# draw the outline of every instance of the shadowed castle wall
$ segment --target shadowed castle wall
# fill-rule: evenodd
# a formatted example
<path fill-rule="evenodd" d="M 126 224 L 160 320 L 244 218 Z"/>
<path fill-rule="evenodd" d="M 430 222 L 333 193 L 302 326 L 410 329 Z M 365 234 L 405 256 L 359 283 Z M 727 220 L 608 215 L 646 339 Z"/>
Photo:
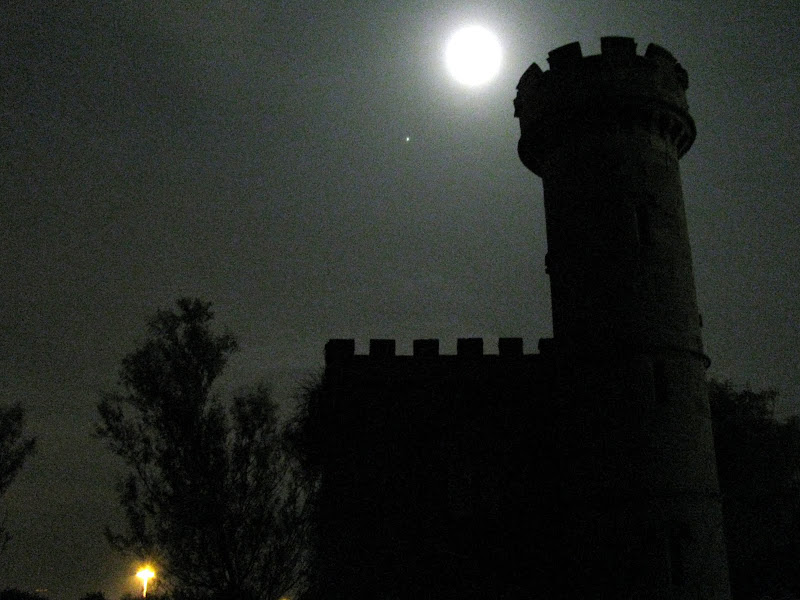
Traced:
<path fill-rule="evenodd" d="M 355 354 L 353 340 L 332 340 L 327 344 L 321 422 L 325 424 L 319 523 L 321 563 L 324 597 L 413 598 L 484 598 L 503 590 L 510 597 L 526 597 L 533 581 L 542 579 L 550 549 L 547 544 L 532 544 L 531 539 L 551 538 L 553 489 L 549 404 L 550 371 L 543 356 L 522 354 L 522 339 L 501 339 L 498 355 L 484 354 L 482 339 L 461 339 L 456 355 L 438 355 L 438 340 L 416 340 L 412 356 L 395 356 L 393 340 L 371 340 L 369 354 Z"/>
<path fill-rule="evenodd" d="M 441 356 L 436 340 L 416 340 L 413 356 L 396 356 L 392 340 L 371 340 L 369 355 L 356 355 L 353 340 L 331 340 L 326 347 L 326 365 L 314 428 L 321 478 L 318 520 L 319 598 L 479 598 L 726 599 L 730 596 L 705 371 L 709 361 L 703 351 L 678 161 L 695 139 L 695 128 L 686 104 L 687 73 L 669 52 L 652 44 L 639 56 L 631 38 L 602 38 L 600 55 L 584 57 L 577 42 L 550 52 L 547 73 L 534 64 L 522 75 L 514 105 L 521 128 L 519 155 L 524 164 L 543 179 L 548 248 L 545 264 L 551 283 L 554 338 L 540 341 L 540 354 L 523 355 L 521 339 L 500 339 L 497 356 L 484 354 L 482 340 L 459 340 L 457 355 Z"/>

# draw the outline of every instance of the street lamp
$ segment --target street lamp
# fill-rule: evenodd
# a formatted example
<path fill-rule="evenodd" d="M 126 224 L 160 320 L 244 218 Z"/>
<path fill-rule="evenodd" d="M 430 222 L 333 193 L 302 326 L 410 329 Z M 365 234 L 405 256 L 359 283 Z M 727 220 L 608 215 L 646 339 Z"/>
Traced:
<path fill-rule="evenodd" d="M 143 597 L 146 597 L 147 588 L 149 580 L 155 577 L 154 571 L 148 566 L 142 568 L 136 573 L 136 577 L 142 580 L 143 584 Z"/>

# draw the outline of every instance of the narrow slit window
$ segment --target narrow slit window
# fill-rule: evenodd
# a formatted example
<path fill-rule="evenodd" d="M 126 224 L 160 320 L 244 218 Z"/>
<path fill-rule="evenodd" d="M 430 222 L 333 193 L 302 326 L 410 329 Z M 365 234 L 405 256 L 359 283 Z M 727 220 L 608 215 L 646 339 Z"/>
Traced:
<path fill-rule="evenodd" d="M 684 544 L 682 536 L 676 532 L 670 534 L 668 542 L 670 584 L 679 586 L 685 584 Z"/>
<path fill-rule="evenodd" d="M 666 402 L 668 398 L 667 381 L 665 370 L 665 365 L 663 361 L 659 360 L 653 362 L 653 396 L 656 401 L 660 403 Z"/>
<path fill-rule="evenodd" d="M 645 207 L 641 205 L 635 205 L 635 212 L 638 241 L 640 245 L 651 245 L 651 238 L 650 221 L 649 216 Z"/>

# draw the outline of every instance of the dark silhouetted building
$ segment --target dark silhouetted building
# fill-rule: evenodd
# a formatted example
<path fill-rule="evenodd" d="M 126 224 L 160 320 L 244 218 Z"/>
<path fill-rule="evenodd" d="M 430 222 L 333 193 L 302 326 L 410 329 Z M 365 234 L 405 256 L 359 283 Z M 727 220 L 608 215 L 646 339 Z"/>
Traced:
<path fill-rule="evenodd" d="M 371 340 L 369 355 L 356 355 L 353 340 L 331 340 L 325 348 L 326 368 L 317 403 L 313 431 L 321 477 L 318 511 L 318 583 L 325 598 L 486 598 L 721 599 L 729 597 L 722 520 L 705 377 L 708 360 L 703 351 L 678 161 L 694 142 L 695 128 L 686 103 L 687 73 L 669 52 L 653 44 L 640 56 L 631 38 L 605 37 L 600 55 L 584 57 L 577 42 L 551 51 L 547 73 L 534 64 L 521 77 L 514 105 L 521 127 L 519 158 L 543 180 L 548 246 L 545 262 L 552 292 L 553 338 L 540 341 L 538 354 L 523 354 L 522 339 L 501 338 L 496 355 L 485 352 L 481 339 L 460 339 L 456 355 L 440 355 L 437 340 L 415 340 L 412 356 L 397 356 L 393 340 Z"/>

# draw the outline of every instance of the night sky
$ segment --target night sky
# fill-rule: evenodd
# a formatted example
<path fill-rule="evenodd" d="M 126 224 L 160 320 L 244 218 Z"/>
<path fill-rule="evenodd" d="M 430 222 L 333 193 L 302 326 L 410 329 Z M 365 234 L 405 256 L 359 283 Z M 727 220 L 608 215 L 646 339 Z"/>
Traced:
<path fill-rule="evenodd" d="M 681 163 L 705 345 L 714 375 L 781 391 L 781 413 L 800 412 L 800 219 L 798 215 L 800 116 L 800 3 L 791 1 L 509 2 L 279 2 L 49 1 L 4 2 L 0 14 L 0 217 L 2 256 L 0 275 L 0 402 L 23 401 L 40 447 L 2 501 L 14 539 L 0 561 L 0 588 L 45 589 L 53 600 L 69 600 L 99 588 L 113 595 L 132 588 L 133 562 L 114 556 L 100 530 L 118 518 L 114 487 L 116 463 L 90 433 L 99 391 L 114 387 L 120 359 L 142 339 L 147 316 L 186 295 L 213 301 L 219 322 L 237 335 L 242 346 L 223 383 L 228 389 L 269 378 L 287 398 L 292 383 L 322 369 L 323 345 L 331 337 L 353 337 L 363 353 L 370 337 L 396 337 L 400 353 L 409 353 L 413 338 L 439 337 L 444 352 L 454 352 L 457 337 L 483 336 L 492 353 L 498 336 L 524 336 L 526 352 L 552 333 L 541 184 L 517 159 L 518 126 L 512 107 L 517 79 L 534 60 L 546 70 L 548 50 L 579 40 L 585 55 L 598 53 L 601 35 L 635 36 L 640 54 L 653 41 L 672 51 L 690 74 L 689 103 L 698 128 L 697 142 Z M 450 32 L 467 23 L 481 23 L 499 35 L 505 54 L 501 74 L 485 87 L 471 90 L 453 82 L 444 69 L 443 46 Z"/>

